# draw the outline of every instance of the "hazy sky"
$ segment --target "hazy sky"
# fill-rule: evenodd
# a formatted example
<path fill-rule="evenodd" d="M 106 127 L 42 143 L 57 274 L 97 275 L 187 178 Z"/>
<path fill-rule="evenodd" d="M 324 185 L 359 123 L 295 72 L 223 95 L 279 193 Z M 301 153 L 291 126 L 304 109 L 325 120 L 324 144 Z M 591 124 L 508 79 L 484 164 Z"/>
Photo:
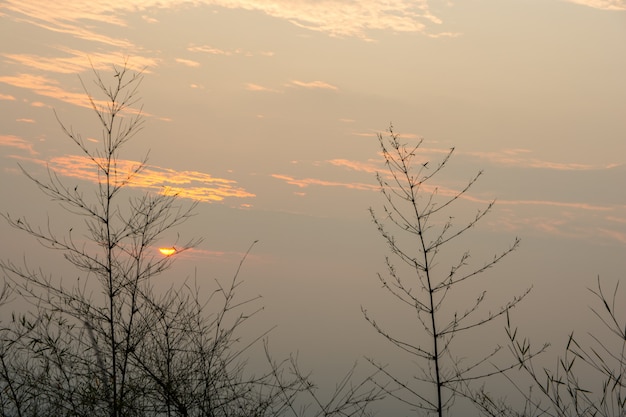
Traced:
<path fill-rule="evenodd" d="M 519 324 L 540 339 L 557 333 L 564 335 L 587 315 L 585 290 L 599 274 L 611 284 L 625 275 L 626 261 L 626 0 L 318 0 L 124 0 L 98 1 L 0 0 L 0 211 L 31 217 L 35 223 L 45 224 L 47 215 L 61 228 L 72 219 L 43 198 L 18 170 L 17 163 L 42 176 L 46 162 L 71 184 L 91 178 L 77 149 L 63 136 L 53 112 L 87 139 L 99 139 L 98 122 L 88 108 L 78 75 L 95 94 L 90 64 L 104 73 L 127 57 L 130 67 L 146 69 L 140 92 L 146 118 L 145 128 L 129 145 L 123 159 L 136 162 L 150 149 L 149 166 L 140 188 L 154 192 L 164 185 L 178 188 L 184 198 L 199 200 L 198 213 L 180 232 L 205 238 L 201 246 L 181 257 L 172 272 L 182 277 L 196 273 L 210 285 L 212 279 L 229 277 L 250 242 L 260 240 L 244 270 L 245 292 L 263 294 L 266 309 L 258 322 L 259 329 L 278 323 L 272 335 L 277 352 L 299 351 L 324 379 L 337 364 L 346 366 L 365 353 L 388 362 L 395 358 L 360 316 L 361 305 L 392 323 L 411 321 L 379 287 L 375 272 L 384 272 L 385 247 L 366 211 L 381 204 L 374 173 L 382 168 L 375 135 L 391 124 L 409 144 L 424 137 L 422 159 L 439 158 L 447 148 L 456 147 L 455 155 L 438 181 L 442 190 L 457 189 L 481 168 L 486 174 L 458 207 L 458 219 L 469 218 L 490 199 L 498 199 L 493 212 L 463 244 L 472 249 L 477 265 L 519 236 L 523 246 L 471 290 L 492 288 L 493 301 L 506 300 L 532 284 L 534 290 L 518 314 Z M 33 243 L 1 223 L 2 253 L 17 259 L 34 252 Z M 64 273 L 62 257 L 55 262 L 51 272 Z"/>

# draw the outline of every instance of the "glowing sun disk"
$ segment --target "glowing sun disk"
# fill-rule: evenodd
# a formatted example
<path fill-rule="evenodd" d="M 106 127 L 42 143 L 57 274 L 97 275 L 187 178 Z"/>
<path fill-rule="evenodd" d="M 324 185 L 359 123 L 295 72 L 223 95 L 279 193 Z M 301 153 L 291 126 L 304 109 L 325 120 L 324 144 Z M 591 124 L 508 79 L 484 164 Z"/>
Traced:
<path fill-rule="evenodd" d="M 169 256 L 173 255 L 176 251 L 177 250 L 173 247 L 169 248 L 159 248 L 159 252 L 165 256 Z"/>

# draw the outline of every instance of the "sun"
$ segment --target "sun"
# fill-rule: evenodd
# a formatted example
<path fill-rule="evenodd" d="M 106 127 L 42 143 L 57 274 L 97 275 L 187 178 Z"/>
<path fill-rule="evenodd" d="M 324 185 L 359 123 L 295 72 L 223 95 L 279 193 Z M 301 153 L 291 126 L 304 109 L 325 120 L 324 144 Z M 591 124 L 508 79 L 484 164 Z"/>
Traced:
<path fill-rule="evenodd" d="M 171 248 L 159 248 L 159 252 L 163 255 L 166 256 L 170 256 L 176 253 L 176 249 L 173 247 L 169 247 Z"/>

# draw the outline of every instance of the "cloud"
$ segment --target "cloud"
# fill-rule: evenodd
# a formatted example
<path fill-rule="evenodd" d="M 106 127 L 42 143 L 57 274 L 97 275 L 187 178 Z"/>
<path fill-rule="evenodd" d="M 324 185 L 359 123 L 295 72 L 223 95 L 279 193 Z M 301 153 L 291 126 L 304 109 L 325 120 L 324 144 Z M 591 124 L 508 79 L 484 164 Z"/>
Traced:
<path fill-rule="evenodd" d="M 36 155 L 39 153 L 34 150 L 33 144 L 17 136 L 11 135 L 0 135 L 0 146 L 10 147 L 15 148 L 26 151 L 32 155 Z"/>
<path fill-rule="evenodd" d="M 230 56 L 236 54 L 240 54 L 241 50 L 237 49 L 233 51 L 228 51 L 217 48 L 207 45 L 192 45 L 187 48 L 188 51 L 193 52 L 197 52 L 206 53 L 214 55 L 221 55 Z"/>
<path fill-rule="evenodd" d="M 292 85 L 309 89 L 321 89 L 337 90 L 339 89 L 335 86 L 330 84 L 322 81 L 317 81 L 305 82 L 303 81 L 293 80 L 289 83 Z"/>
<path fill-rule="evenodd" d="M 121 66 L 125 64 L 130 69 L 136 71 L 147 70 L 149 67 L 158 65 L 155 59 L 138 56 L 133 56 L 130 61 L 123 53 L 100 53 L 96 52 L 87 54 L 83 51 L 62 47 L 57 47 L 56 49 L 66 54 L 66 56 L 56 57 L 48 57 L 26 54 L 0 54 L 5 58 L 18 64 L 49 73 L 74 74 L 80 73 L 94 69 L 99 70 L 110 70 L 112 65 L 116 65 Z"/>
<path fill-rule="evenodd" d="M 4 10 L 11 12 L 16 20 L 21 20 L 51 31 L 69 34 L 77 38 L 96 42 L 124 49 L 128 51 L 134 49 L 134 45 L 125 39 L 118 39 L 97 33 L 87 28 L 93 27 L 93 22 L 125 27 L 125 22 L 115 12 L 120 9 L 129 11 L 135 8 L 131 1 L 126 7 L 118 8 L 122 1 L 100 2 L 87 2 L 79 0 L 52 1 L 42 0 L 34 0 L 26 2 L 19 0 L 4 0 L 3 5 Z M 85 21 L 92 21 L 89 26 Z"/>
<path fill-rule="evenodd" d="M 526 149 L 505 149 L 505 150 L 486 152 L 464 152 L 461 154 L 471 156 L 487 160 L 492 163 L 500 165 L 520 167 L 531 168 L 536 168 L 567 171 L 576 171 L 602 169 L 608 168 L 612 165 L 606 166 L 596 166 L 588 164 L 572 163 L 547 161 L 528 156 L 533 152 Z"/>
<path fill-rule="evenodd" d="M 334 166 L 345 167 L 352 170 L 364 172 L 368 173 L 373 174 L 381 170 L 381 164 L 370 160 L 366 162 L 354 161 L 345 159 L 334 159 L 327 161 L 327 162 Z"/>
<path fill-rule="evenodd" d="M 92 103 L 86 93 L 82 92 L 73 92 L 67 91 L 60 87 L 60 83 L 56 80 L 37 75 L 27 74 L 20 74 L 13 76 L 0 76 L 0 83 L 4 83 L 17 87 L 28 89 L 33 93 L 39 95 L 56 99 L 68 103 L 87 108 L 92 109 Z M 123 110 L 130 114 L 140 114 L 145 117 L 157 117 L 149 113 L 133 108 L 128 107 Z M 102 109 L 106 109 L 110 102 L 93 98 L 93 104 Z M 43 103 L 33 102 L 33 106 L 40 107 L 45 106 Z M 160 117 L 158 118 L 166 121 L 169 119 Z"/>
<path fill-rule="evenodd" d="M 626 0 L 564 0 L 569 2 L 594 8 L 605 10 L 622 11 L 626 10 Z"/>
<path fill-rule="evenodd" d="M 379 189 L 379 187 L 375 185 L 363 183 L 351 183 L 339 182 L 323 180 L 312 178 L 296 179 L 290 176 L 279 174 L 272 174 L 271 177 L 282 180 L 286 182 L 291 185 L 294 185 L 300 188 L 304 188 L 313 185 L 323 186 L 340 187 L 351 189 L 360 190 L 368 190 L 370 191 Z"/>
<path fill-rule="evenodd" d="M 83 93 L 70 92 L 63 89 L 59 86 L 59 82 L 55 80 L 41 76 L 29 74 L 19 74 L 15 76 L 0 76 L 0 83 L 3 83 L 30 90 L 34 93 L 42 96 L 54 98 L 61 101 L 77 105 L 83 107 L 91 108 L 91 104 L 87 96 Z"/>
<path fill-rule="evenodd" d="M 159 22 L 158 20 L 152 17 L 145 15 L 143 15 L 141 16 L 142 20 L 146 21 L 147 23 L 154 24 Z"/>
<path fill-rule="evenodd" d="M 175 60 L 176 62 L 189 67 L 199 67 L 200 65 L 200 63 L 195 61 L 181 58 L 176 58 Z"/>
<path fill-rule="evenodd" d="M 193 4 L 261 12 L 269 16 L 287 21 L 294 25 L 310 30 L 327 33 L 332 36 L 353 37 L 370 40 L 369 32 L 383 30 L 397 32 L 430 33 L 429 26 L 440 25 L 443 21 L 431 12 L 430 7 L 431 0 L 335 0 L 313 1 L 285 0 L 198 0 Z M 137 48 L 127 40 L 103 35 L 91 30 L 94 22 L 102 24 L 123 27 L 128 25 L 122 16 L 126 13 L 141 13 L 156 8 L 174 8 L 187 4 L 187 0 L 170 0 L 166 2 L 159 0 L 112 0 L 105 2 L 86 2 L 82 0 L 69 0 L 53 2 L 46 0 L 33 0 L 26 2 L 19 0 L 4 0 L 3 8 L 12 14 L 14 19 L 26 20 L 30 23 L 52 31 L 66 33 L 78 38 L 105 44 L 130 51 Z M 442 33 L 449 36 L 449 32 Z"/>
<path fill-rule="evenodd" d="M 273 93 L 280 92 L 280 91 L 267 87 L 252 83 L 247 83 L 246 86 L 246 90 L 250 91 L 261 92 L 275 92 Z"/>
<path fill-rule="evenodd" d="M 619 242 L 623 244 L 626 244 L 626 233 L 610 229 L 599 228 L 598 231 L 603 235 L 606 237 L 610 238 Z"/>
<path fill-rule="evenodd" d="M 35 123 L 35 120 L 27 118 L 19 118 L 15 120 L 17 121 L 15 122 L 30 123 Z"/>
<path fill-rule="evenodd" d="M 606 212 L 614 210 L 614 207 L 610 206 L 594 205 L 594 204 L 574 202 L 564 202 L 549 200 L 497 200 L 498 205 L 511 205 L 520 206 L 524 205 L 529 206 L 547 206 L 581 210 L 590 211 L 601 211 Z"/>
<path fill-rule="evenodd" d="M 2 94 L 0 94 L 0 100 L 3 100 L 12 101 L 16 100 L 14 96 Z"/>
<path fill-rule="evenodd" d="M 243 9 L 260 11 L 270 16 L 286 20 L 293 24 L 306 29 L 328 33 L 332 36 L 353 37 L 371 40 L 367 32 L 374 30 L 388 30 L 396 32 L 404 32 L 427 33 L 427 25 L 442 23 L 441 19 L 431 13 L 428 0 L 396 0 L 392 1 L 374 0 L 332 0 L 307 2 L 291 0 L 205 0 L 206 3 L 233 9 Z"/>
<path fill-rule="evenodd" d="M 141 163 L 137 161 L 125 160 L 117 160 L 117 179 L 118 183 L 129 181 L 128 186 L 149 190 L 168 195 L 176 194 L 180 197 L 203 202 L 220 202 L 228 198 L 252 198 L 256 196 L 237 185 L 236 181 L 222 178 L 215 178 L 209 174 L 196 171 L 180 171 L 151 165 L 147 165 L 138 173 L 131 175 Z M 99 182 L 98 172 L 94 167 L 94 163 L 90 158 L 79 155 L 68 155 L 59 157 L 54 157 L 46 161 L 35 159 L 29 160 L 38 164 L 47 166 L 59 176 L 90 181 L 95 183 Z M 7 137 L 8 146 L 22 147 L 19 141 L 15 141 L 11 144 L 12 137 Z M 2 144 L 2 138 L 0 135 L 0 144 Z"/>

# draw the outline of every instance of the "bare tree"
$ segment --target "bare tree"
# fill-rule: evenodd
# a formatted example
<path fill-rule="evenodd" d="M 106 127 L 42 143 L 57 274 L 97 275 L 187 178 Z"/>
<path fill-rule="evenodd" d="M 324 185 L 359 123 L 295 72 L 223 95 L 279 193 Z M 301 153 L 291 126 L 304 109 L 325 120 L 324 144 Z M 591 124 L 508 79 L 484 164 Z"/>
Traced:
<path fill-rule="evenodd" d="M 441 264 L 441 253 L 460 237 L 468 232 L 493 208 L 493 201 L 466 222 L 456 223 L 449 209 L 464 198 L 483 172 L 478 172 L 465 186 L 451 194 L 441 195 L 432 180 L 448 165 L 455 148 L 451 148 L 439 162 L 425 161 L 416 162 L 422 141 L 413 146 L 404 144 L 390 126 L 388 137 L 377 135 L 387 171 L 376 174 L 384 200 L 383 216 L 370 209 L 372 218 L 379 232 L 386 242 L 393 257 L 386 257 L 387 275 L 377 274 L 382 286 L 397 300 L 411 312 L 410 316 L 422 330 L 412 334 L 398 336 L 376 321 L 367 310 L 363 309 L 364 316 L 374 329 L 408 358 L 406 363 L 416 363 L 418 367 L 410 381 L 398 377 L 385 365 L 372 359 L 370 361 L 387 380 L 378 384 L 388 395 L 415 409 L 441 416 L 448 413 L 456 397 L 476 398 L 477 393 L 469 388 L 469 382 L 483 379 L 501 371 L 486 367 L 500 347 L 471 362 L 462 361 L 457 355 L 463 351 L 453 350 L 456 337 L 484 326 L 503 316 L 529 292 L 524 292 L 493 312 L 483 309 L 486 291 L 477 289 L 475 299 L 465 295 L 470 287 L 464 286 L 495 265 L 518 247 L 519 240 L 515 239 L 510 247 L 479 266 L 470 266 L 470 252 L 465 250 L 448 268 Z M 460 294 L 467 307 L 461 311 L 457 305 L 452 306 L 448 298 L 456 290 L 457 298 Z"/>
<path fill-rule="evenodd" d="M 37 178 L 22 168 L 23 172 L 47 195 L 70 212 L 84 219 L 83 227 L 74 224 L 66 233 L 58 234 L 49 223 L 46 227 L 35 227 L 26 219 L 3 215 L 10 225 L 35 238 L 46 247 L 62 251 L 65 259 L 82 272 L 82 278 L 69 285 L 36 269 L 6 261 L 0 264 L 20 294 L 32 302 L 38 310 L 30 321 L 24 318 L 32 355 L 47 363 L 47 377 L 56 380 L 47 386 L 64 385 L 63 398 L 50 399 L 47 407 L 66 407 L 68 413 L 83 415 L 81 403 L 90 390 L 97 390 L 93 400 L 111 417 L 133 414 L 144 400 L 140 382 L 132 371 L 132 356 L 152 325 L 141 314 L 150 303 L 145 296 L 151 285 L 149 281 L 171 266 L 173 257 L 155 257 L 153 246 L 165 232 L 181 224 L 191 216 L 194 205 L 185 208 L 179 205 L 175 195 L 147 194 L 137 197 L 124 195 L 126 188 L 145 167 L 145 160 L 130 167 L 120 164 L 119 151 L 143 126 L 142 109 L 133 107 L 138 103 L 137 90 L 142 78 L 142 72 L 133 72 L 125 65 L 115 69 L 110 84 L 95 70 L 95 84 L 104 97 L 103 101 L 96 100 L 82 83 L 101 128 L 101 140 L 96 148 L 59 120 L 64 133 L 81 150 L 83 158 L 91 162 L 98 177 L 96 195 L 84 191 L 78 186 L 67 185 L 61 177 L 49 167 L 46 180 Z M 179 253 L 195 245 L 198 239 L 178 244 Z M 96 297 L 91 292 L 96 281 L 101 291 Z M 85 243 L 81 230 L 88 239 Z"/>

